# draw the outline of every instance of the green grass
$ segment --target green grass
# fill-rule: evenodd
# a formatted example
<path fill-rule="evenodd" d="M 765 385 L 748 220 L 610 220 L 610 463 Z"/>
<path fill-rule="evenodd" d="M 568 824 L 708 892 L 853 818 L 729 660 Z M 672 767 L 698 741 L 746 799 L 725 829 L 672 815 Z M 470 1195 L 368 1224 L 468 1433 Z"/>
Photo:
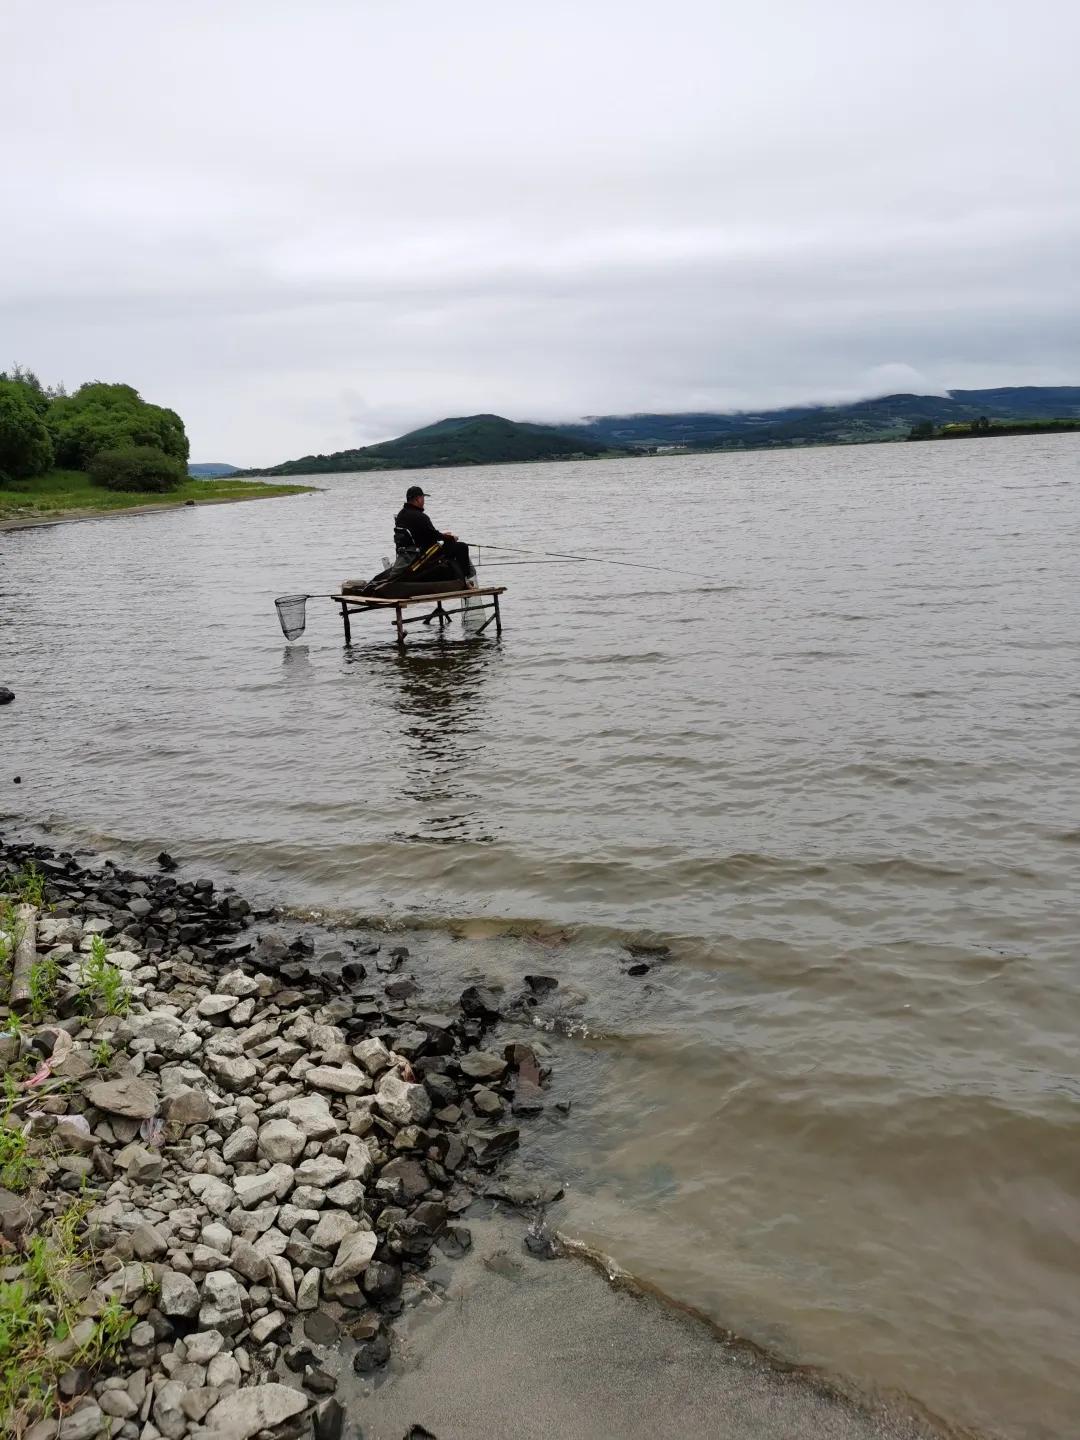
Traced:
<path fill-rule="evenodd" d="M 99 513 L 119 512 L 134 507 L 177 504 L 190 499 L 197 504 L 225 500 L 253 499 L 309 492 L 313 487 L 293 484 L 264 484 L 235 480 L 230 477 L 214 480 L 189 480 L 167 494 L 112 491 L 93 485 L 85 472 L 53 470 L 30 480 L 0 484 L 0 521 L 51 519 Z"/>
<path fill-rule="evenodd" d="M 122 971 L 107 958 L 107 947 L 101 936 L 93 935 L 91 942 L 91 953 L 81 961 L 79 981 L 81 1005 L 92 1013 L 99 1005 L 109 1015 L 125 1015 L 130 1007 L 130 995 Z"/>
<path fill-rule="evenodd" d="M 134 1318 L 115 1297 L 105 1303 L 73 1356 L 60 1361 L 50 1354 L 50 1342 L 64 1340 L 81 1320 L 75 1277 L 94 1265 L 94 1256 L 84 1237 L 88 1200 L 77 1201 L 31 1240 L 22 1259 L 5 1270 L 5 1280 L 0 1285 L 0 1434 L 18 1436 L 32 1420 L 55 1412 L 59 1374 L 73 1365 L 94 1368 L 116 1356 L 134 1323 Z"/>

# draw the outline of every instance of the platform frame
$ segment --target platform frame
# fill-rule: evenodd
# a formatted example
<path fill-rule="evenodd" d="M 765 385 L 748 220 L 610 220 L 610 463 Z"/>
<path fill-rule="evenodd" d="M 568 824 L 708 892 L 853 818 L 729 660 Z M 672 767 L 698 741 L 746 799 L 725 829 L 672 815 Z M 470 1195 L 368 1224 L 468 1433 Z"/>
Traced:
<path fill-rule="evenodd" d="M 502 632 L 499 598 L 507 587 L 481 587 L 437 594 L 382 598 L 362 595 L 336 594 L 330 597 L 339 607 L 342 618 L 346 646 L 352 643 L 351 616 L 368 612 L 393 610 L 398 645 L 404 646 L 406 642 L 406 625 L 420 623 L 428 625 L 433 621 L 438 622 L 440 638 L 454 617 L 444 609 L 444 602 L 449 601 L 489 597 L 491 603 L 469 606 L 469 610 L 486 610 L 492 613 L 472 634 L 479 635 L 494 622 L 497 635 Z M 434 601 L 434 607 L 425 614 L 404 618 L 403 610 L 420 605 L 431 606 Z"/>

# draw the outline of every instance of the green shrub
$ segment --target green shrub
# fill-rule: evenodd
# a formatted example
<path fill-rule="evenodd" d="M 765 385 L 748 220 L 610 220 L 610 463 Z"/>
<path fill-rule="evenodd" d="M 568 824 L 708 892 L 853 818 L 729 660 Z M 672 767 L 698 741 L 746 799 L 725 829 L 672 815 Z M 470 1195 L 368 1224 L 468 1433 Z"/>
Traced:
<path fill-rule="evenodd" d="M 150 445 L 131 445 L 101 451 L 90 461 L 88 469 L 93 482 L 110 490 L 155 493 L 169 492 L 187 479 L 187 470 L 184 462 Z"/>
<path fill-rule="evenodd" d="M 87 469 L 91 460 L 102 451 L 133 446 L 153 447 L 181 461 L 187 462 L 189 447 L 182 420 L 174 411 L 146 403 L 135 389 L 127 385 L 92 382 L 81 386 L 72 396 L 58 396 L 49 406 L 47 421 L 59 467 Z"/>
<path fill-rule="evenodd" d="M 26 386 L 17 380 L 0 380 L 0 473 L 17 480 L 30 477 L 47 471 L 53 463 L 53 448 L 46 425 L 30 397 Z"/>

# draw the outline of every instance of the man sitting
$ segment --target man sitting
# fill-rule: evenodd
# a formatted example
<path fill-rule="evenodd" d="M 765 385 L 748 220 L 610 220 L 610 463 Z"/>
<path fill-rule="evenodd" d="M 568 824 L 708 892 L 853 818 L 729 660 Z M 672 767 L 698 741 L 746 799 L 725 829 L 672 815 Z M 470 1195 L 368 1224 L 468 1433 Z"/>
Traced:
<path fill-rule="evenodd" d="M 412 560 L 422 555 L 433 546 L 439 546 L 438 553 L 417 572 L 417 578 L 428 580 L 457 579 L 463 588 L 475 588 L 475 571 L 469 555 L 469 547 L 452 533 L 438 531 L 425 512 L 425 493 L 419 485 L 408 487 L 404 505 L 395 517 L 394 538 L 397 557 Z"/>

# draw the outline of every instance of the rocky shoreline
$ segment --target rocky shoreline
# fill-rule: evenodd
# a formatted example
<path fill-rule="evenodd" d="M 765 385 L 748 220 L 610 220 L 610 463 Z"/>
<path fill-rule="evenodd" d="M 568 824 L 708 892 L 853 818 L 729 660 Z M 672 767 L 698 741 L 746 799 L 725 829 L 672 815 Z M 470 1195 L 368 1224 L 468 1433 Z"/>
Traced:
<path fill-rule="evenodd" d="M 472 1243 L 462 1215 L 484 1194 L 538 1212 L 527 1241 L 536 1253 L 554 1246 L 542 1223 L 542 1206 L 560 1193 L 558 1185 L 497 1174 L 519 1142 L 518 1121 L 545 1108 L 547 1075 L 541 1046 L 496 1040 L 502 1017 L 527 1018 L 557 982 L 536 975 L 512 998 L 472 984 L 446 1012 L 427 1007 L 404 947 L 347 940 L 318 954 L 310 935 L 285 936 L 281 918 L 206 880 L 178 880 L 164 852 L 156 874 L 81 861 L 66 851 L 0 839 L 0 1236 L 0 1432 L 36 1440 L 227 1440 L 362 1437 L 363 1414 L 348 1414 L 335 1397 L 342 1366 L 374 1378 L 392 1354 L 395 1317 L 436 1293 L 424 1277 L 432 1262 L 462 1256 Z"/>

